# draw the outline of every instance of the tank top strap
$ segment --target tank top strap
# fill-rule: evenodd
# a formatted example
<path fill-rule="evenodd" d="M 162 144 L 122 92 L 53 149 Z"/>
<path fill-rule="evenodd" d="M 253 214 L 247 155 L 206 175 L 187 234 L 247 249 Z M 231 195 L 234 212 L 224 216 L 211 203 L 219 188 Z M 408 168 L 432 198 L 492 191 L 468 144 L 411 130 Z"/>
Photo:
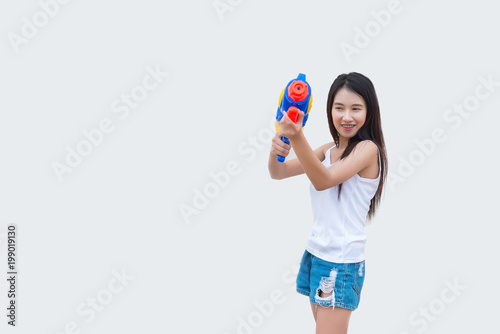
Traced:
<path fill-rule="evenodd" d="M 380 154 L 380 150 L 376 144 L 376 143 L 371 140 L 370 141 L 375 144 L 377 148 L 378 156 L 377 161 L 379 169 L 379 173 L 377 178 L 377 180 L 379 176 L 380 178 L 381 171 L 381 167 Z"/>
<path fill-rule="evenodd" d="M 327 159 L 330 159 L 330 149 L 332 148 L 328 148 L 325 153 L 325 160 L 330 161 Z"/>
<path fill-rule="evenodd" d="M 331 149 L 335 147 L 336 146 L 334 143 L 334 145 L 328 148 L 325 153 L 325 158 L 324 162 L 325 160 L 330 166 L 331 164 Z"/>
<path fill-rule="evenodd" d="M 377 148 L 378 156 L 377 161 L 379 169 L 379 175 L 380 173 L 380 150 L 376 144 L 376 143 L 370 140 L 371 142 L 375 144 Z"/>

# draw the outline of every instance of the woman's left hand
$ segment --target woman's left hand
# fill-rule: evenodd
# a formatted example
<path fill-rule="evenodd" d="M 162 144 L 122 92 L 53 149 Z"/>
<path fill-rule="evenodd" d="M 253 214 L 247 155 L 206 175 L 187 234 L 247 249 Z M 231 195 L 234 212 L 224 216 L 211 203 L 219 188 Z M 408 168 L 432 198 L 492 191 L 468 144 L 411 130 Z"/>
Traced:
<path fill-rule="evenodd" d="M 280 130 L 281 134 L 286 137 L 290 139 L 291 139 L 295 138 L 301 134 L 304 115 L 303 111 L 299 110 L 299 115 L 296 123 L 295 123 L 288 117 L 287 113 L 284 113 L 282 118 L 280 122 L 279 121 Z"/>

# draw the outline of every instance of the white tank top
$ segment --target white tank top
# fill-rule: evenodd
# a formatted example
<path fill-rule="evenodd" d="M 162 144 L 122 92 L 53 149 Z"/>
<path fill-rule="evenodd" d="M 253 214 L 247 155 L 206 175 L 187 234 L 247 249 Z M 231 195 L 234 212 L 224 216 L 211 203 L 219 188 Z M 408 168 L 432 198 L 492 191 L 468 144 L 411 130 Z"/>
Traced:
<path fill-rule="evenodd" d="M 357 174 L 343 183 L 340 199 L 338 197 L 338 185 L 322 191 L 317 191 L 311 183 L 310 188 L 314 221 L 313 228 L 306 245 L 306 250 L 315 256 L 326 261 L 338 263 L 354 263 L 363 261 L 366 238 L 364 229 L 371 200 L 375 194 L 379 184 L 380 176 L 380 166 L 379 173 L 376 179 L 363 178 Z M 330 147 L 325 154 L 325 159 L 322 163 L 328 168 L 332 166 L 330 162 Z"/>

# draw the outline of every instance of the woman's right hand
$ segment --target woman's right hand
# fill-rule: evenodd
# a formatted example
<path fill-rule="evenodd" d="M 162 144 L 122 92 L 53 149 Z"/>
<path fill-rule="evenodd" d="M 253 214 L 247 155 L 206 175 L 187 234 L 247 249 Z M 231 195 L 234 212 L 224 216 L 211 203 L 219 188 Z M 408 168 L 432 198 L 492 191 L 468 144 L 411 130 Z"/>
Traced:
<path fill-rule="evenodd" d="M 282 135 L 281 133 L 278 133 L 273 137 L 272 141 L 271 154 L 278 156 L 279 155 L 285 157 L 287 157 L 290 151 L 291 146 L 288 144 L 284 143 L 281 139 Z"/>

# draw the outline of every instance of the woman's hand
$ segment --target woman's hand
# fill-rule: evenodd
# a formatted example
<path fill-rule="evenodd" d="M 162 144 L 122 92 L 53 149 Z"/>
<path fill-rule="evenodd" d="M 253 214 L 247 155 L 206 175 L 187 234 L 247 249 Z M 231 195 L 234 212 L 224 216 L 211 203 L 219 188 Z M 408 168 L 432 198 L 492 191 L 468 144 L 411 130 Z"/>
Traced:
<path fill-rule="evenodd" d="M 304 115 L 303 111 L 299 110 L 299 115 L 296 123 L 295 123 L 288 117 L 287 113 L 283 113 L 283 117 L 279 123 L 281 135 L 286 137 L 290 139 L 296 138 L 297 136 L 301 134 Z"/>
<path fill-rule="evenodd" d="M 288 144 L 284 143 L 280 138 L 284 135 L 280 132 L 273 137 L 272 141 L 271 154 L 278 156 L 279 155 L 285 157 L 287 157 L 290 151 L 291 146 Z"/>

